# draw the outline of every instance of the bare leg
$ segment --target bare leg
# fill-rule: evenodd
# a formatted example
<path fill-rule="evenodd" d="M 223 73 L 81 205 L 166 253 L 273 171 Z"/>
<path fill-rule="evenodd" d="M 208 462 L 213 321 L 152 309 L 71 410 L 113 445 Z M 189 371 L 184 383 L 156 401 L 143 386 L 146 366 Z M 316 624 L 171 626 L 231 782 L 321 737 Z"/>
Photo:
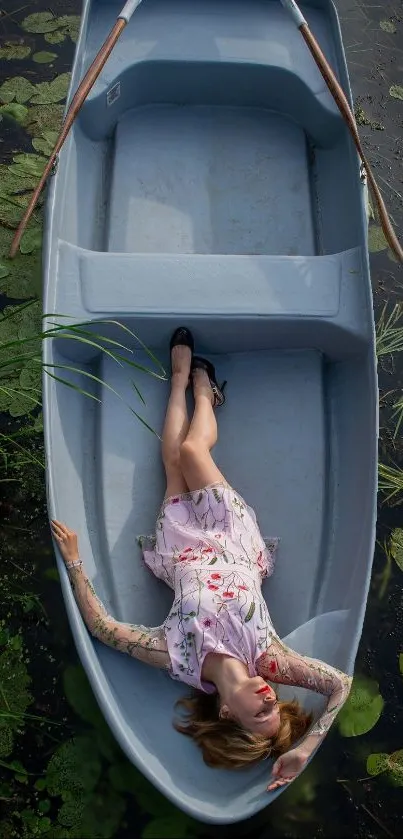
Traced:
<path fill-rule="evenodd" d="M 206 371 L 197 369 L 193 373 L 193 380 L 195 403 L 195 410 L 187 436 L 180 448 L 180 461 L 182 473 L 190 491 L 200 489 L 212 483 L 222 481 L 226 483 L 225 478 L 216 465 L 209 451 L 217 441 L 217 424 L 212 405 L 213 395 Z"/>
<path fill-rule="evenodd" d="M 186 400 L 186 391 L 189 381 L 191 354 L 189 347 L 179 345 L 172 349 L 172 365 L 171 391 L 167 407 L 162 437 L 162 457 L 165 469 L 167 486 L 166 487 L 165 498 L 188 491 L 188 487 L 182 472 L 180 457 L 180 451 L 181 445 L 185 439 L 189 429 L 189 423 Z"/>

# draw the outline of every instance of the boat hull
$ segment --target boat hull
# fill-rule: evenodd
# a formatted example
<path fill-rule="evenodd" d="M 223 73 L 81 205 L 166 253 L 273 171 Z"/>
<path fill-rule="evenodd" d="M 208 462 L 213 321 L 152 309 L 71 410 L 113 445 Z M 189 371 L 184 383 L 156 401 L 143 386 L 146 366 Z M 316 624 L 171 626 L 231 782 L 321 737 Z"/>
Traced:
<path fill-rule="evenodd" d="M 356 154 L 339 114 L 292 21 L 276 0 L 144 0 L 108 61 L 64 147 L 47 200 L 44 311 L 70 315 L 75 322 L 89 321 L 94 335 L 122 342 L 123 332 L 112 320 L 139 336 L 169 370 L 167 350 L 172 329 L 185 322 L 194 332 L 198 352 L 207 353 L 228 383 L 227 404 L 220 414 L 216 459 L 227 478 L 256 510 L 263 537 L 281 537 L 275 573 L 263 588 L 277 632 L 300 652 L 319 657 L 352 674 L 362 627 L 373 555 L 376 502 L 377 395 L 372 304 L 366 237 L 365 195 Z M 60 339 L 44 343 L 45 363 L 76 367 L 71 380 L 102 402 L 89 399 L 44 375 L 44 402 L 49 512 L 78 530 L 85 567 L 106 607 L 120 620 L 158 626 L 168 612 L 173 595 L 143 567 L 137 536 L 152 532 L 164 490 L 158 440 L 133 415 L 127 404 L 160 433 L 169 384 L 142 372 L 130 373 L 93 345 Z M 250 817 L 280 794 L 266 792 L 269 762 L 238 773 L 207 769 L 193 743 L 172 729 L 173 705 L 185 690 L 168 676 L 93 641 L 85 629 L 59 556 L 63 593 L 77 648 L 103 713 L 126 754 L 167 797 L 195 818 L 221 824 Z M 73 90 L 113 24 L 116 5 L 86 2 L 73 72 Z M 302 9 L 350 96 L 340 32 L 332 3 L 316 0 Z M 127 331 L 123 338 L 140 366 L 151 362 Z M 293 690 L 309 708 L 323 707 L 321 698 Z M 132 377 L 146 400 L 143 406 L 132 387 Z M 121 397 L 98 384 L 105 380 Z"/>

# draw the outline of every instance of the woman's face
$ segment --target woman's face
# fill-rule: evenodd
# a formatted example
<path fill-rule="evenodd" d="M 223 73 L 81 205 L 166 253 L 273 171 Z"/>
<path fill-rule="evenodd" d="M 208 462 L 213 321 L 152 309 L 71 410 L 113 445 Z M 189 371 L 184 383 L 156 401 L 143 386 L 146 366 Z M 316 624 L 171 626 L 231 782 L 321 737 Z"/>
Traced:
<path fill-rule="evenodd" d="M 280 723 L 280 712 L 277 697 L 272 687 L 267 684 L 261 677 L 257 676 L 250 679 L 234 691 L 229 701 L 221 708 L 221 715 L 237 720 L 246 730 L 269 737 L 275 736 L 279 729 Z"/>

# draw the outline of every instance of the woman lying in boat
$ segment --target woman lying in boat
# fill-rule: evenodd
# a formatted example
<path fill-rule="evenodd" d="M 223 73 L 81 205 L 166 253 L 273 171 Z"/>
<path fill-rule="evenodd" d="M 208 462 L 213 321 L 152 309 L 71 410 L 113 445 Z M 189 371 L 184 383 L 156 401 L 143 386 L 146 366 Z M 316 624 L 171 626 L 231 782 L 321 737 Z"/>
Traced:
<path fill-rule="evenodd" d="M 350 691 L 351 677 L 320 661 L 307 658 L 288 648 L 276 634 L 261 590 L 262 579 L 273 572 L 273 553 L 266 546 L 257 524 L 255 513 L 228 483 L 210 455 L 218 436 L 214 409 L 224 403 L 223 389 L 218 386 L 213 365 L 193 353 L 193 337 L 183 326 L 171 338 L 172 379 L 162 439 L 162 453 L 167 482 L 165 498 L 157 522 L 154 548 L 144 551 L 144 561 L 153 573 L 175 590 L 174 604 L 162 627 L 154 628 L 122 623 L 107 614 L 84 571 L 75 533 L 58 521 L 52 521 L 52 531 L 67 568 L 79 608 L 90 631 L 97 639 L 149 664 L 167 670 L 172 677 L 194 687 L 194 696 L 180 701 L 185 716 L 175 724 L 179 731 L 193 738 L 202 751 L 205 762 L 213 767 L 240 768 L 269 756 L 276 758 L 269 790 L 290 782 L 301 770 L 329 728 Z M 296 701 L 279 702 L 273 684 L 301 686 L 327 696 L 327 708 L 312 728 L 312 719 Z M 185 394 L 191 381 L 195 403 L 193 418 L 189 424 Z"/>

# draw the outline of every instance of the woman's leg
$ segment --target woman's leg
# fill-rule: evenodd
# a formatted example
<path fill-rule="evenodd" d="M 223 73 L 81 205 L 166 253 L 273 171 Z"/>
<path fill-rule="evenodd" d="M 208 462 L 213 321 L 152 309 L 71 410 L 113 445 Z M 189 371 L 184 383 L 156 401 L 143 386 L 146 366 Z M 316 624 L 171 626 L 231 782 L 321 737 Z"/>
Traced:
<path fill-rule="evenodd" d="M 186 438 L 182 443 L 180 449 L 180 463 L 183 476 L 190 491 L 200 489 L 212 483 L 222 481 L 226 483 L 225 478 L 216 465 L 209 451 L 217 441 L 217 424 L 212 405 L 213 395 L 208 376 L 204 370 L 197 369 L 192 372 L 195 403 L 194 414 Z"/>
<path fill-rule="evenodd" d="M 191 350 L 186 346 L 180 345 L 174 347 L 171 354 L 172 373 L 171 380 L 171 391 L 167 407 L 162 437 L 162 457 L 166 474 L 166 487 L 165 498 L 188 491 L 188 487 L 181 468 L 180 453 L 181 445 L 185 439 L 189 429 L 189 423 L 186 400 L 186 391 L 189 381 L 191 358 Z"/>

